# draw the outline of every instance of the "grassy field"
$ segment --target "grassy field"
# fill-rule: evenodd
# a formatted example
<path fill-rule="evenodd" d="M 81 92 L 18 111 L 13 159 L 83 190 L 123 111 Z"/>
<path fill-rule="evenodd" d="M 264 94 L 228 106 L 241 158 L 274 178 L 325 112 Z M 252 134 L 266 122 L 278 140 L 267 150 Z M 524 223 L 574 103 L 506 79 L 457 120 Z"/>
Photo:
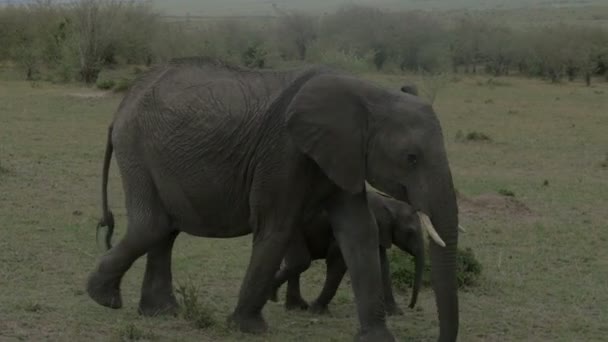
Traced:
<path fill-rule="evenodd" d="M 539 80 L 506 78 L 490 81 L 481 77 L 454 79 L 439 95 L 434 105 L 441 118 L 456 184 L 461 194 L 461 222 L 469 232 L 461 237 L 461 247 L 471 247 L 485 268 L 480 285 L 461 292 L 461 341 L 601 341 L 608 337 L 608 228 L 605 215 L 608 202 L 608 84 L 600 83 L 590 88 L 578 83 L 551 85 Z M 95 225 L 100 212 L 100 176 L 106 128 L 122 96 L 77 86 L 17 81 L 11 70 L 0 71 L 0 341 L 65 341 L 142 339 L 164 341 L 350 341 L 357 323 L 350 287 L 344 282 L 331 307 L 333 315 L 319 318 L 307 313 L 285 313 L 280 303 L 268 303 L 264 312 L 272 330 L 266 335 L 254 337 L 225 330 L 223 321 L 233 308 L 250 253 L 250 238 L 218 240 L 181 236 L 176 243 L 173 262 L 176 282 L 195 284 L 200 290 L 200 297 L 218 323 L 209 329 L 195 329 L 191 323 L 179 318 L 140 318 L 136 311 L 143 271 L 143 260 L 138 261 L 122 282 L 124 309 L 113 311 L 96 305 L 84 293 L 84 283 L 99 254 L 95 241 Z M 429 341 L 438 335 L 433 294 L 427 289 L 421 293 L 418 308 L 388 321 L 399 340 Z M 110 185 L 110 204 L 117 216 L 117 238 L 124 232 L 125 222 L 122 193 L 116 166 L 112 163 Z M 303 280 L 305 297 L 311 299 L 320 291 L 322 265 L 317 262 Z M 364 76 L 391 87 L 399 85 L 405 77 L 370 74 Z M 466 141 L 467 133 L 485 133 L 491 141 Z M 407 292 L 397 299 L 406 308 Z M 498 195 L 512 191 L 515 197 Z"/>

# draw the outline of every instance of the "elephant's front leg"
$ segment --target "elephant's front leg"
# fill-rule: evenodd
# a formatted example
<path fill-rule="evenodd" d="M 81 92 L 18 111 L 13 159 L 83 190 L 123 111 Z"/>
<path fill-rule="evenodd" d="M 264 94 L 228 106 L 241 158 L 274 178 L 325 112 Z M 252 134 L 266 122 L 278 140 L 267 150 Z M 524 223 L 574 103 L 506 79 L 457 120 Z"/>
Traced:
<path fill-rule="evenodd" d="M 392 288 L 392 284 L 390 274 L 390 266 L 385 247 L 380 247 L 380 252 L 379 250 L 383 287 L 385 308 L 386 312 L 389 316 L 396 315 L 402 315 L 403 311 L 397 304 L 395 300 Z"/>
<path fill-rule="evenodd" d="M 174 231 L 170 236 L 158 243 L 148 251 L 146 268 L 141 293 L 141 297 L 139 305 L 139 313 L 145 316 L 154 316 L 162 314 L 175 314 L 178 308 L 178 305 L 173 290 L 171 264 L 172 250 L 175 240 L 180 231 Z"/>
<path fill-rule="evenodd" d="M 354 195 L 344 193 L 337 196 L 329 203 L 329 213 L 334 235 L 338 243 L 351 277 L 351 281 L 356 301 L 360 325 L 360 331 L 357 336 L 358 341 L 394 341 L 394 337 L 386 326 L 381 274 L 378 248 L 379 244 L 378 231 L 375 220 L 369 210 L 366 194 L 362 192 Z"/>
<path fill-rule="evenodd" d="M 253 229 L 254 235 L 253 247 L 249 265 L 240 290 L 237 306 L 228 319 L 230 323 L 235 324 L 241 332 L 254 333 L 264 333 L 268 327 L 261 312 L 271 293 L 275 274 L 279 268 L 281 261 L 284 256 L 291 234 L 291 222 L 286 219 L 265 217 L 257 227 Z"/>

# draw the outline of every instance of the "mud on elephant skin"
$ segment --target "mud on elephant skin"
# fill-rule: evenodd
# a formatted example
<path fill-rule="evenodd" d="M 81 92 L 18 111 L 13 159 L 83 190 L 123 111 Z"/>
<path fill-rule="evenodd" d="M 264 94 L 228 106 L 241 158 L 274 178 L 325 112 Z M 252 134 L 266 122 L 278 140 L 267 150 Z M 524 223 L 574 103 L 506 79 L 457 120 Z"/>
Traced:
<path fill-rule="evenodd" d="M 113 308 L 122 307 L 120 282 L 134 261 L 145 254 L 147 259 L 139 307 L 141 313 L 147 315 L 175 310 L 176 306 L 172 285 L 171 259 L 173 243 L 180 232 L 202 237 L 229 238 L 253 233 L 253 246 L 249 263 L 230 322 L 242 331 L 257 333 L 268 330 L 262 312 L 270 294 L 274 277 L 286 252 L 290 239 L 306 218 L 324 208 L 350 274 L 360 325 L 356 338 L 362 340 L 392 341 L 393 337 L 386 325 L 380 264 L 378 228 L 369 210 L 365 182 L 401 201 L 407 201 L 414 209 L 427 215 L 446 245 L 431 245 L 432 274 L 440 322 L 440 340 L 455 340 L 458 330 L 458 303 L 455 268 L 458 216 L 452 179 L 440 124 L 431 106 L 417 97 L 385 89 L 350 75 L 319 66 L 277 71 L 247 70 L 207 58 L 184 58 L 155 67 L 141 76 L 129 90 L 120 104 L 109 127 L 102 181 L 103 226 L 107 226 L 105 238 L 109 243 L 114 225 L 107 201 L 108 170 L 113 153 L 123 182 L 128 227 L 122 239 L 103 254 L 87 280 L 87 293 L 98 304 Z"/>
<path fill-rule="evenodd" d="M 285 301 L 285 309 L 309 309 L 315 313 L 328 313 L 328 305 L 333 298 L 347 270 L 345 263 L 331 231 L 331 227 L 326 214 L 322 212 L 308 223 L 304 228 L 300 230 L 301 238 L 292 243 L 284 260 L 284 265 L 275 276 L 274 288 L 271 300 L 276 301 L 279 288 L 287 281 L 287 289 Z M 393 245 L 415 257 L 415 278 L 409 307 L 414 308 L 422 280 L 422 276 L 425 263 L 424 236 L 419 218 L 414 210 L 407 204 L 391 198 L 370 188 L 367 193 L 369 206 L 378 226 L 380 241 L 379 249 L 382 275 L 385 309 L 388 315 L 399 315 L 403 312 L 396 303 L 393 293 L 389 262 L 385 251 Z M 323 288 L 319 296 L 309 305 L 302 297 L 300 290 L 300 275 L 310 267 L 311 260 L 325 259 L 326 265 L 326 276 Z"/>

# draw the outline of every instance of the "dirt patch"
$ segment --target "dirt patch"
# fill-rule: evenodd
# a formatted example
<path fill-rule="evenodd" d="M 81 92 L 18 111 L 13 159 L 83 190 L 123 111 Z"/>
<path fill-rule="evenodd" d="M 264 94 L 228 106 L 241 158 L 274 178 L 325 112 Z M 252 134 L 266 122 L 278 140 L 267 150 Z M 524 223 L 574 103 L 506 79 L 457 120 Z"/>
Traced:
<path fill-rule="evenodd" d="M 466 196 L 461 193 L 457 193 L 457 198 L 460 212 L 465 215 L 472 216 L 504 215 L 516 218 L 523 218 L 532 216 L 533 214 L 531 209 L 515 197 L 500 195 L 502 194 L 483 194 L 471 197 Z"/>

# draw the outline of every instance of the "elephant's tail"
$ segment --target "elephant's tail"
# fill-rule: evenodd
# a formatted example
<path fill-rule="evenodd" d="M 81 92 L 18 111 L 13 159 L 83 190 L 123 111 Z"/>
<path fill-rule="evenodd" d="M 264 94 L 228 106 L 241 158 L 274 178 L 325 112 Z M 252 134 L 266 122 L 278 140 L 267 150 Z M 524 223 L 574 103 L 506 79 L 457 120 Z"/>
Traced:
<path fill-rule="evenodd" d="M 106 250 L 110 249 L 112 247 L 111 242 L 115 223 L 113 214 L 108 207 L 108 191 L 107 193 L 109 169 L 113 152 L 112 137 L 113 124 L 111 124 L 108 129 L 106 147 L 104 159 L 102 181 L 102 217 L 97 226 L 96 233 L 97 238 L 99 242 L 100 233 L 103 227 L 108 227 L 105 231 L 104 241 Z"/>

